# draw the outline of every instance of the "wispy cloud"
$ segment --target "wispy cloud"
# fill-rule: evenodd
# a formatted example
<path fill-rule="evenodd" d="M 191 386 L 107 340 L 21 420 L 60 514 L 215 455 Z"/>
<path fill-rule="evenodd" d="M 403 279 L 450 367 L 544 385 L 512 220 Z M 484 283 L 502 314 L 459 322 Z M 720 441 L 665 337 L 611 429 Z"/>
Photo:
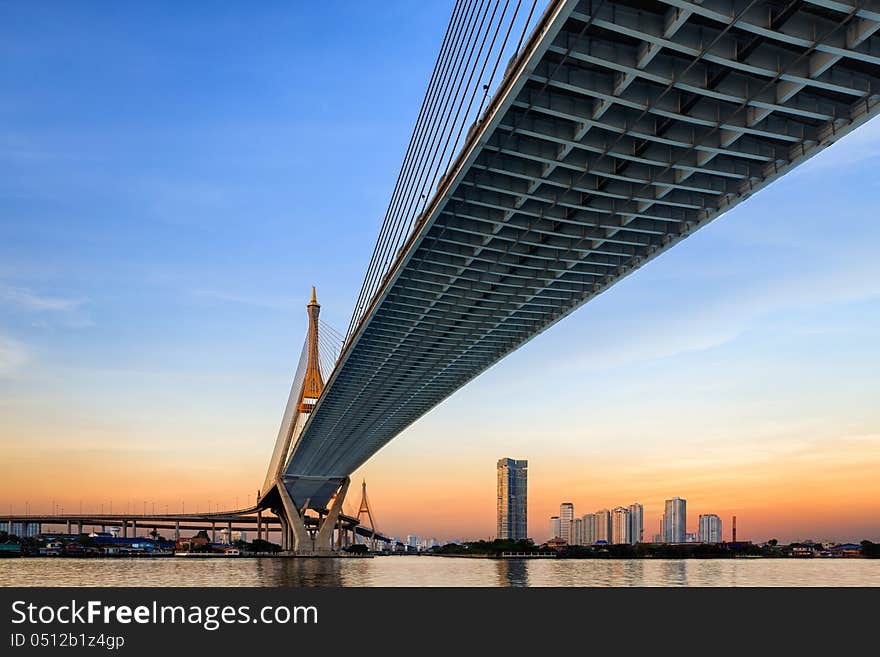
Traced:
<path fill-rule="evenodd" d="M 0 302 L 13 305 L 28 311 L 39 312 L 73 312 L 80 308 L 85 300 L 42 295 L 26 288 L 0 285 Z"/>
<path fill-rule="evenodd" d="M 625 322 L 623 326 L 614 326 L 605 322 L 592 333 L 589 345 L 574 358 L 568 357 L 555 365 L 563 370 L 600 370 L 666 358 L 686 353 L 708 350 L 728 343 L 742 335 L 764 317 L 772 313 L 825 305 L 854 302 L 880 297 L 880 262 L 857 257 L 849 266 L 833 271 L 817 271 L 807 275 L 788 276 L 777 280 L 774 284 L 754 284 L 708 303 L 681 307 L 679 313 L 663 311 L 638 323 Z"/>
<path fill-rule="evenodd" d="M 0 335 L 0 376 L 9 376 L 19 370 L 29 359 L 29 354 L 26 346 L 19 342 L 12 339 Z"/>

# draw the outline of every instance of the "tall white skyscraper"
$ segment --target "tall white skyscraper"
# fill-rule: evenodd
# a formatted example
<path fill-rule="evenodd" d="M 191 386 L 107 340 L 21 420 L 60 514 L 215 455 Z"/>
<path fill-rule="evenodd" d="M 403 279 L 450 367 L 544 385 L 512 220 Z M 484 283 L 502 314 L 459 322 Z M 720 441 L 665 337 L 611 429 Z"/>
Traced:
<path fill-rule="evenodd" d="M 686 500 L 676 497 L 665 501 L 665 512 L 663 516 L 662 525 L 663 540 L 667 543 L 684 543 L 686 540 Z"/>
<path fill-rule="evenodd" d="M 630 543 L 634 544 L 643 542 L 643 535 L 644 529 L 643 525 L 644 513 L 643 505 L 639 503 L 634 503 L 628 506 L 630 526 Z"/>
<path fill-rule="evenodd" d="M 560 506 L 560 512 L 559 516 L 560 526 L 560 532 L 559 537 L 571 544 L 571 536 L 572 524 L 574 516 L 574 510 L 573 503 L 569 502 L 563 502 Z"/>
<path fill-rule="evenodd" d="M 527 460 L 516 460 L 508 458 L 501 458 L 497 464 L 497 538 L 502 539 L 519 540 L 527 538 Z"/>
<path fill-rule="evenodd" d="M 560 518 L 557 516 L 552 516 L 550 519 L 550 539 L 561 538 L 560 522 Z"/>
<path fill-rule="evenodd" d="M 596 543 L 602 542 L 607 543 L 611 543 L 611 514 L 609 510 L 604 509 L 598 511 L 593 514 L 593 542 Z"/>
<path fill-rule="evenodd" d="M 722 522 L 719 516 L 715 514 L 703 514 L 699 516 L 698 535 L 697 540 L 702 543 L 722 543 Z"/>
<path fill-rule="evenodd" d="M 613 544 L 627 544 L 631 543 L 629 510 L 623 507 L 616 507 L 611 512 L 611 538 L 610 542 Z"/>

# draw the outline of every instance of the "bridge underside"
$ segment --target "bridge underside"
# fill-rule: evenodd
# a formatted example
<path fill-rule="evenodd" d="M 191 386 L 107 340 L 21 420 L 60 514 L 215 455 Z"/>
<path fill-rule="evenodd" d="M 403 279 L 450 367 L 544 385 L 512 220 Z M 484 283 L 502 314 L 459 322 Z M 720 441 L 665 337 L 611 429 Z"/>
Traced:
<path fill-rule="evenodd" d="M 428 208 L 334 372 L 285 470 L 289 477 L 347 476 L 402 430 L 471 379 L 582 304 L 876 114 L 880 100 L 880 8 L 875 1 L 856 6 L 845 0 L 813 0 L 793 2 L 711 0 L 553 2 Z M 302 493 L 321 505 L 323 493 L 314 486 Z"/>

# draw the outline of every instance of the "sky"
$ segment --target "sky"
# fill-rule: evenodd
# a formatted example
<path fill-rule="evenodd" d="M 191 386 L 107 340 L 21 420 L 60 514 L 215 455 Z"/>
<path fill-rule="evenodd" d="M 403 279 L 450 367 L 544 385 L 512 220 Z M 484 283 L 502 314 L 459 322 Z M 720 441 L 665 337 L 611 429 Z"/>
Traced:
<path fill-rule="evenodd" d="M 262 3 L 258 12 L 248 5 L 44 3 L 0 3 L 0 319 L 0 512 L 100 510 L 198 510 L 250 503 L 264 476 L 306 329 L 305 303 L 316 284 L 324 321 L 346 328 L 451 10 L 451 2 Z M 880 123 L 873 121 L 682 242 L 517 351 L 411 426 L 354 474 L 355 485 L 365 478 L 379 530 L 390 535 L 488 539 L 495 532 L 495 463 L 504 456 L 529 460 L 529 533 L 543 541 L 561 501 L 572 501 L 577 515 L 638 501 L 645 505 L 645 536 L 656 534 L 664 498 L 686 497 L 691 532 L 700 513 L 718 513 L 727 539 L 734 513 L 740 539 L 880 539 L 880 264 L 879 258 Z M 357 508 L 360 486 L 354 485 L 346 507 Z"/>

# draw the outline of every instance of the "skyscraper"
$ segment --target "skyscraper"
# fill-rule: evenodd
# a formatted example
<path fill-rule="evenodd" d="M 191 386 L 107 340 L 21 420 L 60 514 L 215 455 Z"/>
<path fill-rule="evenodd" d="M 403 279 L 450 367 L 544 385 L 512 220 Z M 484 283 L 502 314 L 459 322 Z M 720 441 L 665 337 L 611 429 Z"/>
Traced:
<path fill-rule="evenodd" d="M 630 526 L 630 544 L 642 543 L 643 539 L 643 524 L 644 510 L 642 504 L 638 503 L 634 503 L 628 506 Z"/>
<path fill-rule="evenodd" d="M 593 529 L 593 543 L 603 542 L 607 544 L 611 542 L 611 514 L 609 510 L 605 509 L 595 512 L 592 517 L 593 521 L 592 527 Z"/>
<path fill-rule="evenodd" d="M 552 516 L 550 519 L 550 539 L 562 538 L 560 536 L 561 531 L 560 528 L 560 518 L 557 516 Z"/>
<path fill-rule="evenodd" d="M 497 538 L 501 539 L 520 540 L 527 538 L 527 460 L 516 460 L 508 458 L 501 458 L 497 464 Z"/>
<path fill-rule="evenodd" d="M 569 502 L 563 502 L 560 506 L 560 512 L 559 516 L 560 524 L 560 532 L 559 537 L 569 543 L 572 543 L 571 529 L 572 531 L 572 523 L 574 516 L 574 510 L 573 503 Z"/>
<path fill-rule="evenodd" d="M 667 543 L 684 543 L 686 540 L 686 500 L 676 497 L 665 501 L 665 512 L 663 516 L 662 526 L 663 540 Z"/>
<path fill-rule="evenodd" d="M 587 544 L 584 539 L 584 522 L 583 518 L 575 518 L 572 522 L 572 535 L 570 544 L 575 545 L 585 545 Z"/>
<path fill-rule="evenodd" d="M 591 545 L 595 542 L 594 533 L 594 528 L 595 524 L 594 519 L 594 514 L 585 514 L 582 518 L 582 545 Z"/>
<path fill-rule="evenodd" d="M 616 507 L 611 512 L 611 538 L 610 542 L 613 544 L 629 544 L 631 541 L 631 532 L 629 512 L 627 508 L 621 507 Z"/>
<path fill-rule="evenodd" d="M 702 543 L 722 543 L 722 522 L 719 516 L 715 514 L 703 514 L 699 516 L 698 535 L 697 540 Z"/>

